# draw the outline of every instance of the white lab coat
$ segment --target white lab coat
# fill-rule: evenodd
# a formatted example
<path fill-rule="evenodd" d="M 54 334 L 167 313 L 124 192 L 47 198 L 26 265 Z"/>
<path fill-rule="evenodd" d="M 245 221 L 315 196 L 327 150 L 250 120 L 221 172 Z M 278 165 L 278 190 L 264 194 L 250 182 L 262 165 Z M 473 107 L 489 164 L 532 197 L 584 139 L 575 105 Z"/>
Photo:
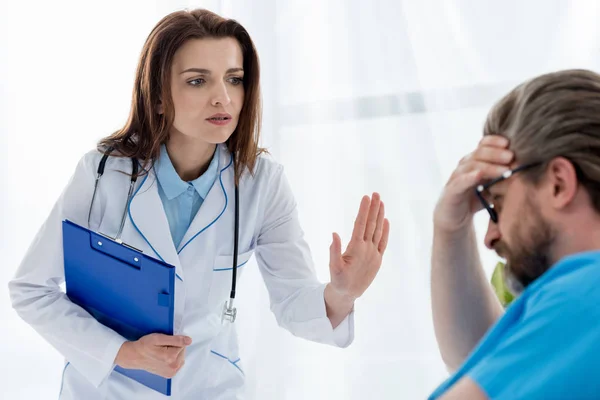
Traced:
<path fill-rule="evenodd" d="M 138 179 L 136 191 L 130 205 L 122 237 L 125 242 L 176 267 L 174 333 L 189 335 L 194 343 L 186 349 L 186 364 L 173 379 L 171 399 L 239 399 L 244 380 L 243 366 L 239 356 L 235 324 L 221 324 L 221 312 L 230 292 L 234 218 L 234 175 L 231 155 L 225 145 L 219 145 L 219 175 L 177 250 L 174 246 L 153 171 Z M 60 399 L 92 400 L 117 399 L 162 399 L 166 397 L 114 371 L 114 359 L 125 338 L 99 323 L 80 307 L 72 303 L 59 287 L 64 281 L 61 224 L 64 218 L 86 227 L 100 153 L 92 150 L 81 159 L 72 178 L 31 245 L 9 286 L 12 303 L 17 313 L 66 358 Z M 281 167 L 268 156 L 260 156 L 255 176 L 245 175 L 240 183 L 240 231 L 238 265 L 244 265 L 254 253 L 270 296 L 271 308 L 279 324 L 296 336 L 345 348 L 353 339 L 353 313 L 334 331 L 326 315 L 323 293 L 325 287 L 316 278 L 309 249 L 298 221 L 295 201 Z M 113 236 L 117 233 L 126 201 L 130 177 L 118 171 L 131 172 L 131 160 L 110 156 L 99 187 L 90 222 L 91 229 Z M 238 269 L 238 287 L 243 285 L 244 266 Z"/>

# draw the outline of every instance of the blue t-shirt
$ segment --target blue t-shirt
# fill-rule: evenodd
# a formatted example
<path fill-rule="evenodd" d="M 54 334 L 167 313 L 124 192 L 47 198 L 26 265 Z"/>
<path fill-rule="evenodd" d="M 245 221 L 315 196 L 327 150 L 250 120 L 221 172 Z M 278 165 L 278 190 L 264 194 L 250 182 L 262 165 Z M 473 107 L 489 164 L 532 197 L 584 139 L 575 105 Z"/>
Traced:
<path fill-rule="evenodd" d="M 457 372 L 440 386 L 428 399 L 432 400 L 438 398 L 463 377 L 467 376 L 477 383 L 490 399 L 517 400 L 521 399 L 568 400 L 600 399 L 600 251 L 581 253 L 565 257 L 528 287 L 522 294 L 506 311 L 503 317 L 490 329 Z"/>

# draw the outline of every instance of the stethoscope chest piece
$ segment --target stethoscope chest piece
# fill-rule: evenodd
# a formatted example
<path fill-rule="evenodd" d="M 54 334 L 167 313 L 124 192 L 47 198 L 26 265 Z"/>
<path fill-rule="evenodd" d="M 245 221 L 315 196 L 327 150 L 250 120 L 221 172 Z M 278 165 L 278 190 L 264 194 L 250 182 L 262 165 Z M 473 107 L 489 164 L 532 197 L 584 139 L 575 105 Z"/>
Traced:
<path fill-rule="evenodd" d="M 229 299 L 231 300 L 225 302 L 223 308 L 221 323 L 223 324 L 226 320 L 227 321 L 231 323 L 235 322 L 236 317 L 237 313 L 237 309 L 233 306 L 233 299 Z"/>

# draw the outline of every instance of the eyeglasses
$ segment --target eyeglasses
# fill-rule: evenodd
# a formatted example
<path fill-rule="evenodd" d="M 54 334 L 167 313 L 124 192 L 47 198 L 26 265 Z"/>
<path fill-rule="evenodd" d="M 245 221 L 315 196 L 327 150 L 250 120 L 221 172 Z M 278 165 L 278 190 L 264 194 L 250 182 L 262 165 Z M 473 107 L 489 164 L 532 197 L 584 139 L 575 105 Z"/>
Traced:
<path fill-rule="evenodd" d="M 488 212 L 492 221 L 497 224 L 498 222 L 498 213 L 494 207 L 494 204 L 486 199 L 486 197 L 491 197 L 489 192 L 489 188 L 494 185 L 509 178 L 514 174 L 539 165 L 542 163 L 540 162 L 536 162 L 517 167 L 517 168 L 504 172 L 501 176 L 490 181 L 484 184 L 478 185 L 475 190 L 476 194 L 483 206 Z"/>

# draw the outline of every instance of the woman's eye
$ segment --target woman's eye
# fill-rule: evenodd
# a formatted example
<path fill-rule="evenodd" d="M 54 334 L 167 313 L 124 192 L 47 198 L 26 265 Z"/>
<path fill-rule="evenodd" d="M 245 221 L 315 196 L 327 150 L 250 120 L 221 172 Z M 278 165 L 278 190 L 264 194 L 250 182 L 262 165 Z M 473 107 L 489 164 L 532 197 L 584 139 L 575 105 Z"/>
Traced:
<path fill-rule="evenodd" d="M 190 81 L 188 81 L 188 85 L 189 84 L 193 86 L 198 86 L 202 85 L 206 82 L 205 80 L 201 78 L 198 78 Z"/>
<path fill-rule="evenodd" d="M 235 85 L 239 85 L 243 83 L 243 78 L 239 77 L 233 77 L 229 79 L 230 83 L 234 84 Z"/>

